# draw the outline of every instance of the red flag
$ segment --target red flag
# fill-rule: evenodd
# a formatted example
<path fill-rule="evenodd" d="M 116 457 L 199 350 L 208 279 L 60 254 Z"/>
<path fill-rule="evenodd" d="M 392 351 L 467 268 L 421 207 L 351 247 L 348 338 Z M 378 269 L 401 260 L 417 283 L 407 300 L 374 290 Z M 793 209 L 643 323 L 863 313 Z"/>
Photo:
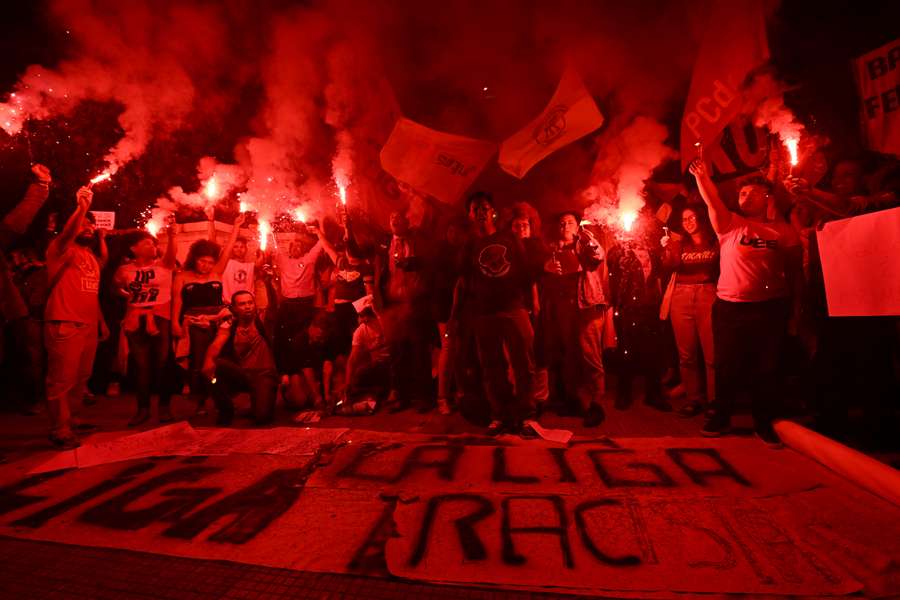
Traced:
<path fill-rule="evenodd" d="M 896 68 L 900 60 L 900 38 L 862 56 L 855 61 L 856 78 L 860 96 L 862 112 L 862 132 L 868 148 L 882 153 L 900 156 L 900 78 L 900 68 Z"/>
<path fill-rule="evenodd" d="M 496 151 L 496 143 L 449 134 L 431 129 L 401 117 L 397 122 L 380 155 L 382 167 L 397 179 L 409 185 L 418 191 L 432 196 L 446 203 L 453 203 L 462 195 L 480 173 Z"/>
<path fill-rule="evenodd" d="M 564 71 L 555 93 L 542 113 L 525 127 L 503 142 L 500 149 L 499 164 L 506 171 L 516 177 L 521 178 L 537 163 L 550 154 L 600 127 L 605 119 L 574 68 L 570 67 Z"/>
<path fill-rule="evenodd" d="M 681 159 L 683 171 L 697 154 L 696 142 L 706 145 L 712 145 L 727 125 L 739 115 L 741 108 L 740 86 L 749 73 L 766 62 L 769 56 L 762 3 L 757 0 L 719 0 L 714 2 L 694 68 L 690 89 L 681 126 Z"/>

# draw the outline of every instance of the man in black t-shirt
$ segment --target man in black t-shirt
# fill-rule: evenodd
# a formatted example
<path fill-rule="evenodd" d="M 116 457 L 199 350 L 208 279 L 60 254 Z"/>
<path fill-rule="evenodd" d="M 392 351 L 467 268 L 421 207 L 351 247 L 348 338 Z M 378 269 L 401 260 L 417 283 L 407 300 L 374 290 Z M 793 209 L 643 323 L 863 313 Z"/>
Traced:
<path fill-rule="evenodd" d="M 505 430 L 518 432 L 524 437 L 532 437 L 536 434 L 529 421 L 534 415 L 533 381 L 535 372 L 533 345 L 534 333 L 525 307 L 526 296 L 534 280 L 534 268 L 529 263 L 522 242 L 509 232 L 498 232 L 495 225 L 495 210 L 490 196 L 480 191 L 468 199 L 469 218 L 473 225 L 473 237 L 465 247 L 456 296 L 452 313 L 458 315 L 463 301 L 473 316 L 478 357 L 483 372 L 485 392 L 491 408 L 491 422 L 488 429 L 488 435 L 497 435 Z M 516 388 L 511 387 L 507 375 L 511 368 Z"/>

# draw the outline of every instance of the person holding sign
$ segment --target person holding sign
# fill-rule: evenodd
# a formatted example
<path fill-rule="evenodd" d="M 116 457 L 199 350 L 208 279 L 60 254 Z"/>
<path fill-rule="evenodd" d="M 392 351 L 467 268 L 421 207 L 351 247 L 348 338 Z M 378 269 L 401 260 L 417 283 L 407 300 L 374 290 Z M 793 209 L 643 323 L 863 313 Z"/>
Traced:
<path fill-rule="evenodd" d="M 138 426 L 149 420 L 152 382 L 158 382 L 159 404 L 158 416 L 161 423 L 171 422 L 170 400 L 175 386 L 174 365 L 170 350 L 171 329 L 170 325 L 173 270 L 176 266 L 175 253 L 177 245 L 174 239 L 173 220 L 167 223 L 167 244 L 163 258 L 158 258 L 158 241 L 150 234 L 143 231 L 135 232 L 126 243 L 127 253 L 134 259 L 118 268 L 114 279 L 115 285 L 121 295 L 126 298 L 127 306 L 122 325 L 136 370 L 137 411 L 128 426 Z"/>
<path fill-rule="evenodd" d="M 711 406 L 712 412 L 701 431 L 702 435 L 712 437 L 728 432 L 735 400 L 743 388 L 751 393 L 754 423 L 757 436 L 771 447 L 780 447 L 780 441 L 772 426 L 776 411 L 775 379 L 777 358 L 792 315 L 792 296 L 795 316 L 799 311 L 797 286 L 801 283 L 801 245 L 797 234 L 786 222 L 773 220 L 773 201 L 771 184 L 763 179 L 747 181 L 739 190 L 739 214 L 726 208 L 703 162 L 695 159 L 690 166 L 701 195 L 709 210 L 710 219 L 719 242 L 721 271 L 717 285 L 717 297 L 713 306 L 713 332 L 716 369 L 716 396 Z"/>

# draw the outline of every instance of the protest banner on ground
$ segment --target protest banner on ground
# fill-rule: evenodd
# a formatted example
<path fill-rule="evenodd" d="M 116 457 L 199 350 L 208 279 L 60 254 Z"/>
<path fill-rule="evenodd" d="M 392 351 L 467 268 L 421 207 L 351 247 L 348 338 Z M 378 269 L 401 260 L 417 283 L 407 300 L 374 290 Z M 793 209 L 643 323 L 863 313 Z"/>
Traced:
<path fill-rule="evenodd" d="M 534 590 L 670 597 L 682 592 L 830 595 L 873 589 L 896 593 L 890 570 L 900 556 L 900 509 L 858 488 L 822 466 L 793 451 L 766 451 L 753 439 L 644 438 L 575 440 L 566 446 L 538 441 L 303 428 L 263 430 L 202 429 L 193 433 L 184 427 L 168 429 L 152 446 L 173 449 L 175 456 L 144 456 L 121 462 L 21 476 L 11 464 L 0 468 L 0 535 L 315 571 L 401 577 L 428 582 L 490 585 Z M 115 459 L 115 448 L 132 453 L 146 434 L 104 445 L 105 456 Z"/>

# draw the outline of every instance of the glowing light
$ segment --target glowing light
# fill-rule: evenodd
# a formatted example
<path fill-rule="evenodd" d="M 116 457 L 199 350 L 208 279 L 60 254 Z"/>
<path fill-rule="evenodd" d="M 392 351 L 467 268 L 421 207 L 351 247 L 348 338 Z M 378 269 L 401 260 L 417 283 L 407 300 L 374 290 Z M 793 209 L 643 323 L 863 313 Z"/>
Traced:
<path fill-rule="evenodd" d="M 239 211 L 242 213 L 248 212 L 249 209 L 247 201 L 241 200 L 239 203 Z"/>
<path fill-rule="evenodd" d="M 271 228 L 269 223 L 265 220 L 260 219 L 258 224 L 259 236 L 259 246 L 260 250 L 265 251 L 267 250 L 268 242 L 268 238 L 271 232 Z"/>
<path fill-rule="evenodd" d="M 628 232 L 632 231 L 632 229 L 638 217 L 637 212 L 632 210 L 628 210 L 622 212 L 620 217 L 624 231 Z"/>
<path fill-rule="evenodd" d="M 204 194 L 211 200 L 216 199 L 219 193 L 219 188 L 218 183 L 214 175 L 207 180 L 207 181 L 204 187 Z"/>
<path fill-rule="evenodd" d="M 347 204 L 346 187 L 345 185 L 338 184 L 338 189 L 341 203 L 344 207 Z"/>
<path fill-rule="evenodd" d="M 302 223 L 306 223 L 306 216 L 305 211 L 301 208 L 296 208 L 294 212 L 295 221 L 298 221 Z"/>
<path fill-rule="evenodd" d="M 784 144 L 789 154 L 790 158 L 790 164 L 792 167 L 797 166 L 799 161 L 798 152 L 798 148 L 799 138 L 789 138 L 784 140 Z"/>
<path fill-rule="evenodd" d="M 111 179 L 112 173 L 108 170 L 106 170 L 89 180 L 89 186 L 92 186 L 107 180 Z"/>
<path fill-rule="evenodd" d="M 148 221 L 145 225 L 146 231 L 156 238 L 160 229 L 160 224 L 155 221 Z"/>

